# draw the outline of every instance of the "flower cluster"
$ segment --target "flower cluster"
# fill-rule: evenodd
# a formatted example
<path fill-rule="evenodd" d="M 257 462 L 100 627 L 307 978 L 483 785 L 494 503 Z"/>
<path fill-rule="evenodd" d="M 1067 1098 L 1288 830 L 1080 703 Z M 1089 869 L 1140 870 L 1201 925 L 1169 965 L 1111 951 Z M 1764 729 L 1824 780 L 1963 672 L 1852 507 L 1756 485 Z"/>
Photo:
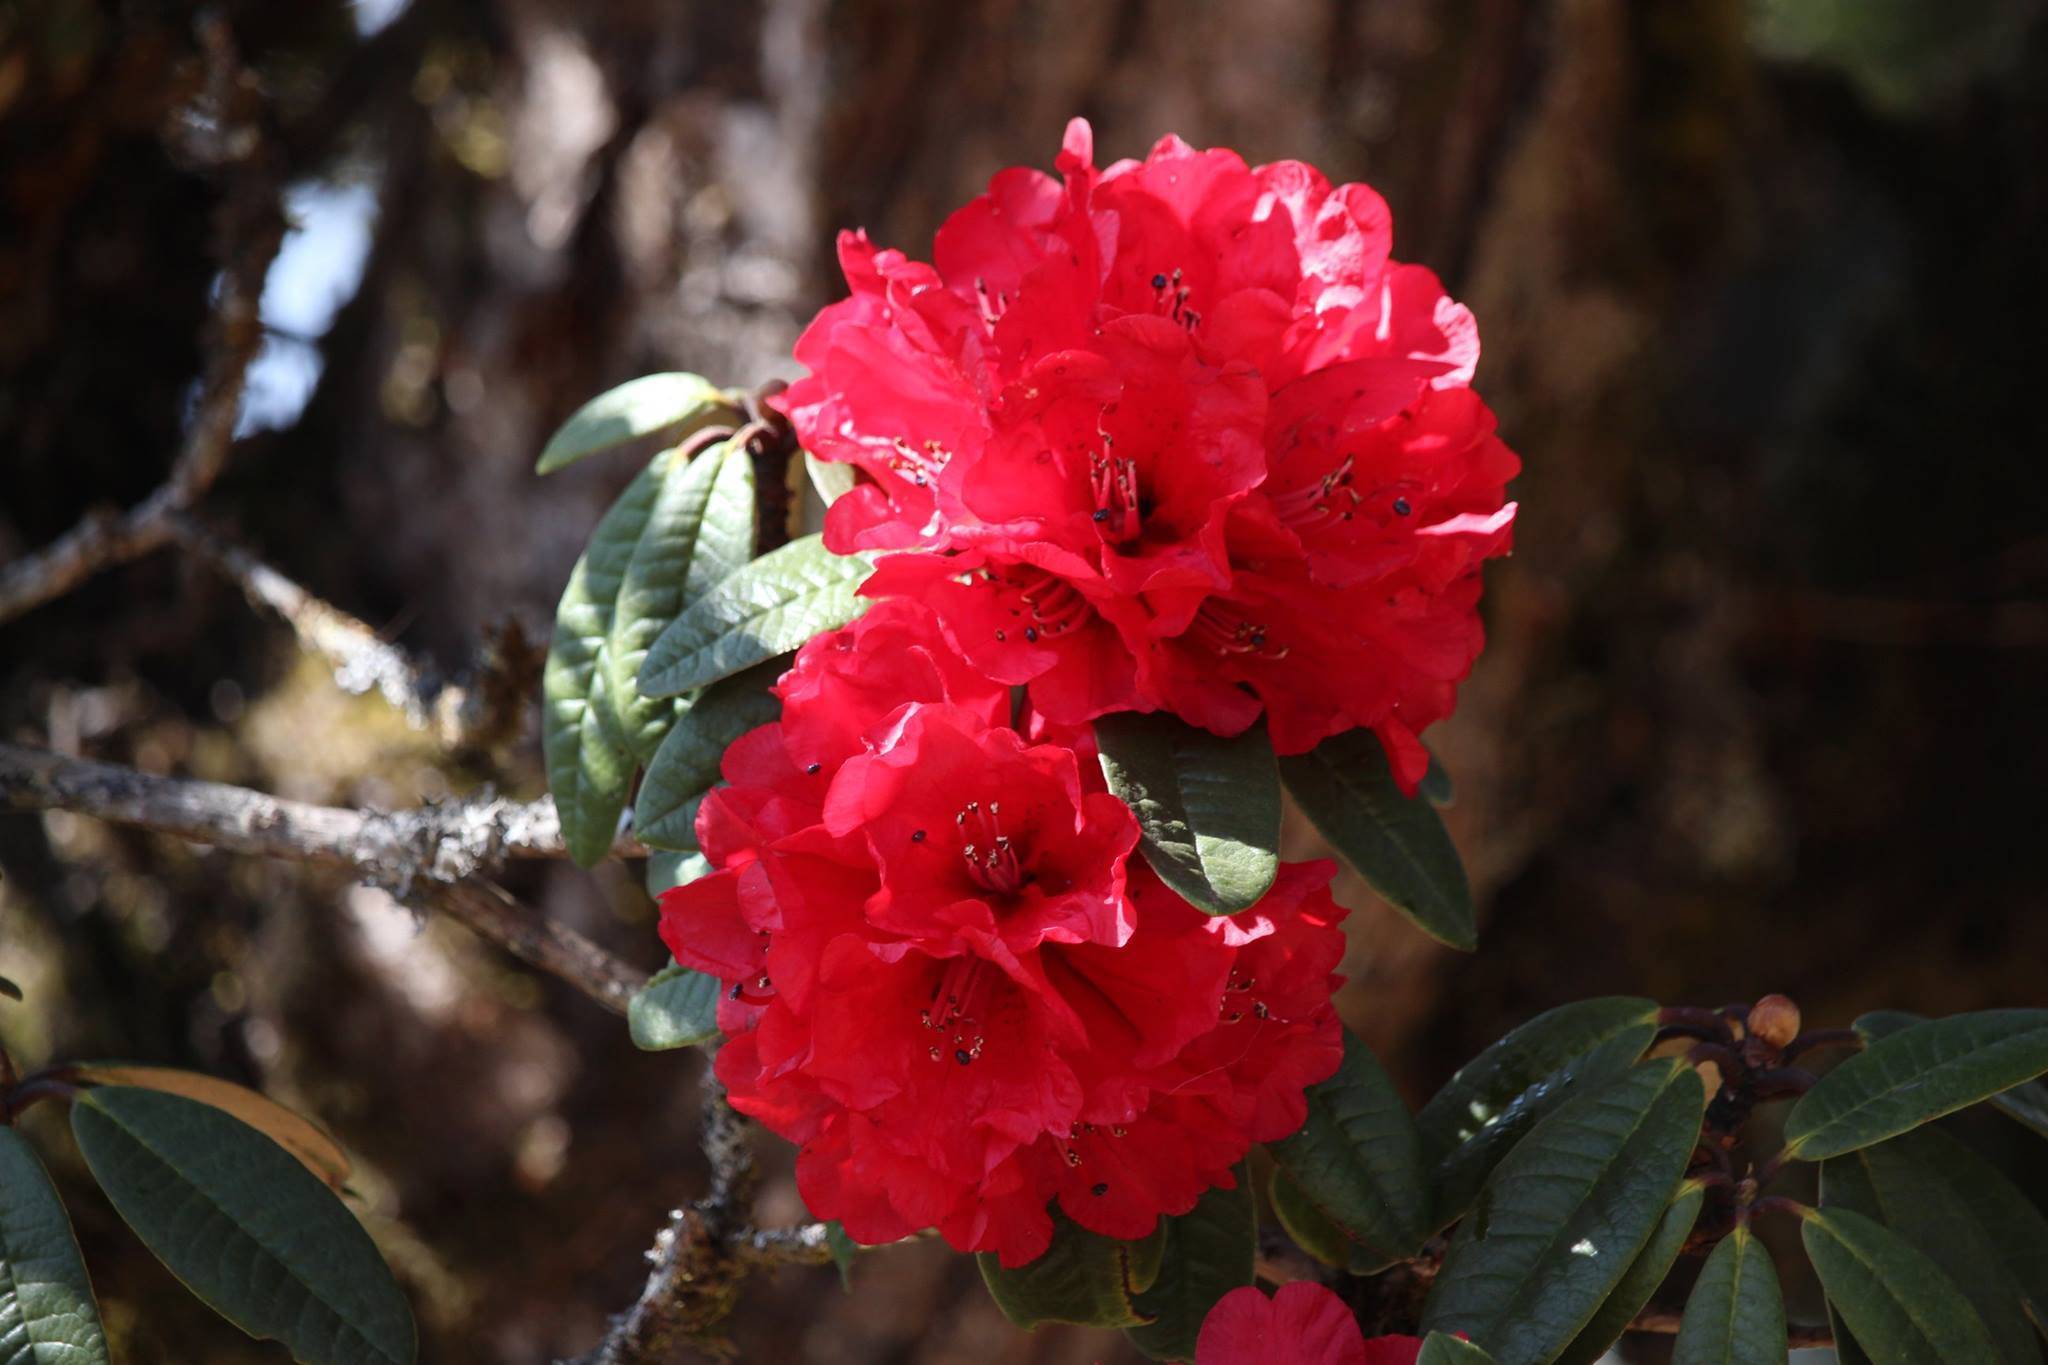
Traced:
<path fill-rule="evenodd" d="M 1305 1119 L 1304 1088 L 1335 1070 L 1342 1044 L 1330 997 L 1343 944 L 1326 863 L 1287 866 L 1259 906 L 1217 919 L 1188 907 L 1131 854 L 1139 833 L 1130 809 L 1106 791 L 1087 733 L 1035 716 L 1014 727 L 1011 695 L 953 652 L 927 608 L 898 600 L 806 645 L 777 687 L 783 718 L 734 742 L 697 819 L 700 842 L 716 870 L 663 896 L 662 934 L 678 960 L 726 982 L 717 1070 L 735 1107 L 799 1144 L 798 1183 L 809 1208 L 871 1244 L 934 1226 L 958 1249 L 995 1251 L 1011 1266 L 1042 1253 L 1054 1230 L 1049 1205 L 1103 1235 L 1135 1239 L 1221 1184 L 1252 1143 L 1284 1137 Z"/>
<path fill-rule="evenodd" d="M 1198 151 L 1169 136 L 1145 160 L 1095 168 L 1088 125 L 1075 121 L 1058 160 L 1059 180 L 1029 169 L 1007 169 L 938 231 L 931 265 L 845 234 L 839 255 L 853 293 L 818 316 L 795 350 L 811 373 L 778 400 L 813 455 L 856 465 L 866 478 L 829 510 L 825 538 L 833 550 L 893 551 L 863 591 L 929 602 L 953 646 L 989 679 L 1028 687 L 1037 712 L 1065 724 L 1120 710 L 1166 710 L 1224 736 L 1243 731 L 1264 712 L 1276 750 L 1294 754 L 1355 726 L 1374 729 L 1410 792 L 1428 765 L 1417 735 L 1449 712 L 1483 641 L 1477 615 L 1481 561 L 1508 550 L 1514 510 L 1503 489 L 1519 467 L 1470 384 L 1479 346 L 1472 318 L 1425 268 L 1393 262 L 1387 205 L 1365 185 L 1334 186 L 1301 162 L 1250 167 L 1229 150 Z"/>

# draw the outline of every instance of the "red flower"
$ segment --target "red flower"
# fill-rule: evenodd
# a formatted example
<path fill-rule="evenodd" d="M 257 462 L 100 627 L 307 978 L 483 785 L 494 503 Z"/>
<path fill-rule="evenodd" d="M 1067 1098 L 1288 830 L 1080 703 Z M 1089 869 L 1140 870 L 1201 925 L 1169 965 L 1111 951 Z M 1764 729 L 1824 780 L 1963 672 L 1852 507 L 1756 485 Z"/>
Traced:
<path fill-rule="evenodd" d="M 1282 1285 L 1271 1299 L 1253 1285 L 1239 1288 L 1222 1297 L 1206 1315 L 1198 1340 L 1195 1365 L 1415 1365 L 1424 1341 L 1413 1336 L 1382 1336 L 1367 1341 L 1348 1307 L 1329 1289 L 1307 1281 Z"/>
<path fill-rule="evenodd" d="M 1135 1238 L 1223 1183 L 1251 1143 L 1283 1137 L 1304 1119 L 1302 1089 L 1334 1071 L 1342 1046 L 1329 998 L 1343 945 L 1326 864 L 1289 865 L 1258 907 L 1224 920 L 1198 914 L 1133 857 L 1136 820 L 1104 787 L 1088 735 L 1036 718 L 1023 734 L 1010 727 L 1010 694 L 949 654 L 932 614 L 909 601 L 890 601 L 847 628 L 811 640 L 778 685 L 784 718 L 735 742 L 699 815 L 698 836 L 716 871 L 662 896 L 662 935 L 679 961 L 725 981 L 717 1071 L 737 1108 L 800 1144 L 798 1182 L 810 1209 L 872 1244 L 935 1226 L 960 1250 L 995 1250 L 1011 1265 L 1039 1254 L 1052 1234 L 1051 1200 L 1087 1228 Z"/>
<path fill-rule="evenodd" d="M 1249 168 L 1236 154 L 1163 139 L 1146 160 L 1095 169 L 1088 125 L 1075 121 L 1058 162 L 1063 182 L 1029 169 L 1006 170 L 939 230 L 931 266 L 844 234 L 839 252 L 853 295 L 821 312 L 795 350 L 812 372 L 778 400 L 818 457 L 857 464 L 868 477 L 830 510 L 825 535 L 833 548 L 937 552 L 887 557 L 864 591 L 929 601 L 958 649 L 992 680 L 1029 685 L 1036 709 L 1067 724 L 1119 709 L 1166 709 L 1223 734 L 1237 733 L 1266 712 L 1276 748 L 1296 753 L 1355 725 L 1375 728 L 1411 789 L 1427 764 L 1416 735 L 1446 714 L 1483 641 L 1476 613 L 1481 561 L 1508 549 L 1513 510 L 1502 491 L 1519 467 L 1469 383 L 1479 348 L 1472 319 L 1424 268 L 1392 262 L 1387 206 L 1364 185 L 1335 186 L 1300 162 Z"/>

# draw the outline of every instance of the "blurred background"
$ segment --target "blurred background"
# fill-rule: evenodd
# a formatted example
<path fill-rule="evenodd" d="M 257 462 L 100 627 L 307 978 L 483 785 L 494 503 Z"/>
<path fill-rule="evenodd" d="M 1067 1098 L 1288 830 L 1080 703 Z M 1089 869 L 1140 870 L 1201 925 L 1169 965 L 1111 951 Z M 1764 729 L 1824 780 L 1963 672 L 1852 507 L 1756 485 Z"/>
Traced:
<path fill-rule="evenodd" d="M 1398 256 L 1434 266 L 1481 320 L 1480 385 L 1526 463 L 1516 557 L 1488 570 L 1489 648 L 1437 745 L 1458 785 L 1451 819 L 1485 908 L 1482 951 L 1462 957 L 1428 943 L 1355 885 L 1346 1013 L 1418 1101 L 1484 1042 L 1545 1006 L 1600 992 L 1710 1005 L 1784 990 L 1825 1026 L 1880 1004 L 1932 1012 L 2048 1002 L 2048 919 L 2038 864 L 2048 741 L 2048 474 L 2040 374 L 2048 343 L 2048 18 L 2038 0 L 778 0 L 756 5 L 658 0 L 243 0 L 214 7 L 254 84 L 292 226 L 262 293 L 264 336 L 230 464 L 202 517 L 451 676 L 492 659 L 530 698 L 505 732 L 449 749 L 373 696 L 353 696 L 203 561 L 163 551 L 0 627 L 0 738 L 327 803 L 394 807 L 478 788 L 540 792 L 533 657 L 574 556 L 632 461 L 597 458 L 542 483 L 529 472 L 545 435 L 584 398 L 634 374 L 681 367 L 738 385 L 790 374 L 789 343 L 816 306 L 838 295 L 830 237 L 845 225 L 922 255 L 940 218 L 1004 164 L 1049 165 L 1069 115 L 1091 117 L 1102 156 L 1140 155 L 1163 132 L 1373 182 L 1395 209 Z M 328 1122 L 358 1156 L 367 1216 L 420 1309 L 426 1360 L 526 1365 L 587 1348 L 636 1291 L 661 1211 L 700 1192 L 694 1056 L 636 1053 L 618 1019 L 473 939 L 342 879 L 60 816 L 0 816 L 0 968 L 29 998 L 0 1005 L 0 1036 L 20 1060 L 113 1056 L 188 1065 L 256 1084 Z M 178 3 L 0 2 L 0 564 L 52 539 L 94 506 L 128 507 L 164 479 L 196 391 L 223 179 L 179 152 L 206 76 L 195 13 Z M 733 1332 L 754 1360 L 1072 1362 L 1134 1358 L 1109 1334 L 1010 1331 L 984 1299 L 971 1262 L 927 1243 L 865 1258 L 848 1297 L 829 1268 L 749 1281 Z M 123 1359 L 274 1361 L 185 1296 L 87 1187 L 56 1128 L 46 1128 Z M 639 963 L 662 958 L 635 867 L 520 867 L 514 890 Z M 766 1221 L 801 1217 L 780 1145 L 764 1140 Z"/>

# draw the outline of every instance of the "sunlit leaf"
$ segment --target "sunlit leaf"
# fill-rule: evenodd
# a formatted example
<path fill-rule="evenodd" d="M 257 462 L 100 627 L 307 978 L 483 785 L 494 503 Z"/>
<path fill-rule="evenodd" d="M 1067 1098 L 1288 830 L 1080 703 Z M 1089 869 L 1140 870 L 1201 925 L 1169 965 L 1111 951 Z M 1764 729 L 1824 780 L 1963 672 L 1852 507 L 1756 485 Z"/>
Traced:
<path fill-rule="evenodd" d="M 1222 738 L 1167 713 L 1122 713 L 1102 717 L 1094 724 L 1102 766 L 1111 790 L 1131 807 L 1142 829 L 1142 849 L 1148 863 L 1173 890 L 1207 914 L 1231 914 L 1251 907 L 1268 891 L 1277 876 L 1281 802 L 1277 771 L 1263 723 L 1232 739 Z"/>
<path fill-rule="evenodd" d="M 815 534 L 792 542 L 752 561 L 723 580 L 675 619 L 651 647 L 639 674 L 639 693 L 657 698 L 692 691 L 802 645 L 814 635 L 854 620 L 870 604 L 855 591 L 874 566 L 866 555 L 833 555 Z"/>
<path fill-rule="evenodd" d="M 629 1002 L 627 1015 L 631 1039 L 642 1050 L 658 1051 L 699 1045 L 717 1036 L 716 1012 L 723 986 L 719 978 L 673 963 L 655 974 Z"/>
<path fill-rule="evenodd" d="M 69 1220 L 58 1193 L 28 1141 L 13 1127 L 0 1126 L 0 1365 L 107 1365 L 108 1350 L 92 1288 Z"/>
<path fill-rule="evenodd" d="M 585 403 L 550 437 L 537 463 L 536 472 L 545 476 L 583 458 L 656 433 L 667 432 L 679 439 L 715 423 L 737 423 L 743 416 L 727 395 L 696 374 L 660 373 L 635 379 L 605 392 Z"/>

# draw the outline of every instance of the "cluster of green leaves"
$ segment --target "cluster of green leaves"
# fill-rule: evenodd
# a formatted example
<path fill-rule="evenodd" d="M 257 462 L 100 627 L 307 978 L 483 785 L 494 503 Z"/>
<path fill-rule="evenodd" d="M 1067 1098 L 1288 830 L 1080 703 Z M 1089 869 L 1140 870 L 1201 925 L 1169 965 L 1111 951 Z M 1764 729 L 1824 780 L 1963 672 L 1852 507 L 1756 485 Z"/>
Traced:
<path fill-rule="evenodd" d="M 339 1198 L 350 1162 L 324 1130 L 257 1093 L 207 1076 L 153 1067 L 89 1064 L 64 1067 L 23 1080 L 6 1099 L 11 1114 L 41 1099 L 68 1098 L 72 1133 L 85 1162 L 116 1211 L 166 1267 L 210 1307 L 254 1337 L 277 1340 L 308 1365 L 409 1365 L 415 1358 L 415 1326 L 408 1304 L 369 1237 Z M 57 1190 L 30 1143 L 15 1126 L 0 1126 L 0 1359 L 106 1365 L 109 1350 L 89 1278 Z"/>
<path fill-rule="evenodd" d="M 1307 1123 L 1274 1145 L 1266 1206 L 1290 1238 L 1334 1273 L 1370 1277 L 1402 1263 L 1440 1260 L 1421 1320 L 1432 1344 L 1422 1359 L 1592 1365 L 1674 1277 L 1681 1254 L 1711 1237 L 1699 1223 L 1715 1176 L 1697 1156 L 1708 1091 L 1684 1057 L 1655 1055 L 1661 1011 L 1649 999 L 1603 998 L 1566 1005 L 1537 1017 L 1487 1048 L 1412 1116 L 1370 1050 L 1349 1036 L 1340 1071 L 1311 1091 Z M 2038 1365 L 2048 1310 L 2048 1219 L 1996 1165 L 1933 1123 L 1963 1107 L 1985 1102 L 2048 1137 L 2048 1011 L 2018 1009 L 1925 1022 L 1887 1013 L 1858 1021 L 1869 1046 L 1823 1078 L 1786 1113 L 1784 1161 L 1822 1162 L 1819 1207 L 1785 1203 L 1801 1219 L 1803 1248 L 1826 1295 L 1846 1360 L 1896 1365 Z M 1155 1359 L 1187 1360 L 1207 1305 L 1250 1278 L 1258 1209 L 1241 1187 L 1217 1192 L 1140 1244 L 1120 1245 L 1063 1222 L 1047 1257 L 1012 1271 L 982 1259 L 996 1301 L 1021 1325 L 1058 1321 L 1122 1328 Z M 1789 1332 L 1777 1268 L 1745 1214 L 1712 1245 L 1686 1302 L 1673 1360 L 1685 1365 L 1785 1362 Z M 1199 1292 L 1158 1297 L 1160 1284 L 1199 1285 Z"/>
<path fill-rule="evenodd" d="M 1235 738 L 1223 739 L 1170 715 L 1124 713 L 1100 718 L 1094 728 L 1110 788 L 1130 805 L 1141 823 L 1143 855 L 1161 878 L 1189 902 L 1212 915 L 1234 914 L 1258 902 L 1277 877 L 1283 784 L 1304 814 L 1385 901 L 1437 941 L 1468 951 L 1476 946 L 1476 922 L 1466 875 L 1436 807 L 1449 802 L 1450 785 L 1436 765 L 1413 799 L 1400 791 L 1378 737 L 1363 728 L 1335 736 L 1305 754 L 1276 758 L 1262 723 Z"/>
<path fill-rule="evenodd" d="M 814 534 L 761 554 L 756 477 L 738 400 L 695 375 L 659 374 L 637 379 L 590 400 L 549 440 L 537 467 L 544 475 L 590 455 L 642 440 L 676 440 L 649 460 L 597 524 L 561 598 L 544 676 L 543 743 L 550 785 L 570 855 L 587 867 L 607 856 L 630 800 L 634 835 L 649 849 L 648 888 L 655 895 L 706 870 L 693 835 L 698 802 L 719 779 L 721 757 L 732 740 L 778 715 L 769 687 L 804 640 L 854 619 L 866 605 L 854 591 L 873 565 L 866 558 L 830 554 Z M 714 1037 L 717 982 L 672 963 L 633 1001 L 628 1017 L 635 1043 L 650 1050 L 692 1046 Z M 813 465 L 821 494 L 832 497 L 837 466 Z"/>

